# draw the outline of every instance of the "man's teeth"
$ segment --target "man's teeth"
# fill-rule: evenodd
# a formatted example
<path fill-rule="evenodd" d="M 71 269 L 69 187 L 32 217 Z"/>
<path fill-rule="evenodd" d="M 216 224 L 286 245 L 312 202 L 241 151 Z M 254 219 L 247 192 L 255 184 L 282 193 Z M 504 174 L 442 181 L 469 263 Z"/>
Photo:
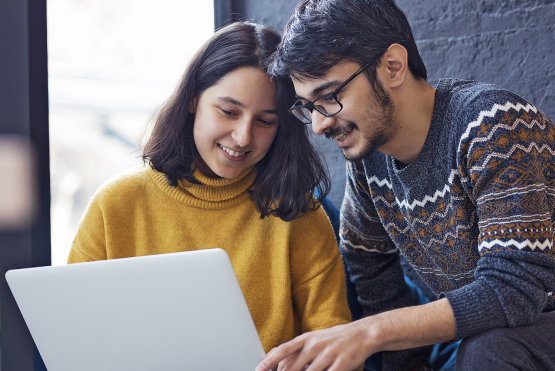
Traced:
<path fill-rule="evenodd" d="M 344 139 L 349 135 L 352 130 L 351 130 L 349 131 L 348 131 L 338 136 L 333 137 L 333 139 L 337 140 L 341 140 L 340 141 Z"/>
<path fill-rule="evenodd" d="M 230 155 L 234 157 L 240 157 L 246 154 L 248 152 L 238 152 L 234 151 L 229 148 L 222 145 L 219 145 L 221 149 L 222 149 Z"/>

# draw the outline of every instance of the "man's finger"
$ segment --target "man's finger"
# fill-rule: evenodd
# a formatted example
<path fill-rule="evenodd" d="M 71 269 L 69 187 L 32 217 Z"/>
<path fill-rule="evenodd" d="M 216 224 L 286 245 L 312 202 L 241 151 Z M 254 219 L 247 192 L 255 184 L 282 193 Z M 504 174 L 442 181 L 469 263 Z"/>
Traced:
<path fill-rule="evenodd" d="M 306 370 L 313 361 L 316 358 L 317 354 L 311 354 L 314 352 L 306 352 L 305 348 L 302 349 L 304 350 L 300 352 L 293 361 L 288 364 L 284 371 L 299 371 Z M 306 348 L 306 343 L 305 346 Z"/>
<path fill-rule="evenodd" d="M 270 371 L 274 367 L 278 365 L 280 361 L 297 352 L 301 350 L 303 346 L 303 341 L 297 338 L 281 345 L 278 347 L 273 349 L 269 352 L 261 363 L 256 367 L 255 371 Z"/>
<path fill-rule="evenodd" d="M 287 357 L 283 360 L 279 362 L 279 364 L 277 368 L 277 371 L 286 371 L 285 368 L 285 367 L 295 360 L 298 354 L 298 352 L 295 352 L 295 353 Z"/>

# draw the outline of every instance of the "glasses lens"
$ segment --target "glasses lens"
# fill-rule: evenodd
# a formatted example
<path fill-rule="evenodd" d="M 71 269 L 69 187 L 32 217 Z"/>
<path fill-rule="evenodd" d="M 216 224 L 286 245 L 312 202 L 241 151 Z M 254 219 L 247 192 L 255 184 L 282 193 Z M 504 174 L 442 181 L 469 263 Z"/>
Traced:
<path fill-rule="evenodd" d="M 323 114 L 329 116 L 337 114 L 341 110 L 341 106 L 335 97 L 331 95 L 325 95 L 314 102 L 314 109 Z"/>
<path fill-rule="evenodd" d="M 296 107 L 291 109 L 291 113 L 301 121 L 306 124 L 312 123 L 311 122 L 311 113 L 307 108 L 303 107 Z"/>

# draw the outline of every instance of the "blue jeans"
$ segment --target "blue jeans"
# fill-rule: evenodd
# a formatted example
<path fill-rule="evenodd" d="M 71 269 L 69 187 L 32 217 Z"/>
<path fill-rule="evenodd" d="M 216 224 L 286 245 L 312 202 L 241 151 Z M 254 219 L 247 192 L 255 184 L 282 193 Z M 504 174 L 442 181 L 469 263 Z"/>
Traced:
<path fill-rule="evenodd" d="M 531 325 L 512 328 L 497 328 L 474 336 L 455 343 L 444 343 L 434 345 L 430 358 L 430 363 L 434 371 L 474 371 L 478 370 L 497 371 L 555 371 L 555 312 L 541 314 L 535 324 Z M 422 293 L 409 279 L 405 277 L 406 282 L 411 288 L 415 304 L 422 304 L 430 302 Z M 368 359 L 365 365 L 365 371 L 377 371 L 381 369 L 381 356 L 377 354 Z"/>
<path fill-rule="evenodd" d="M 505 371 L 521 370 L 528 371 L 547 371 L 555 370 L 555 312 L 541 314 L 535 324 L 510 328 L 497 328 L 463 340 L 460 346 L 456 361 L 456 371 L 474 370 Z"/>
<path fill-rule="evenodd" d="M 434 371 L 455 371 L 455 361 L 460 341 L 453 343 L 443 343 L 434 345 L 430 358 L 430 364 Z M 405 276 L 405 281 L 410 288 L 413 296 L 413 303 L 416 305 L 429 303 L 430 301 L 415 284 Z M 366 360 L 364 370 L 367 371 L 377 371 L 381 370 L 381 354 L 377 353 Z M 475 369 L 479 371 L 483 369 Z"/>

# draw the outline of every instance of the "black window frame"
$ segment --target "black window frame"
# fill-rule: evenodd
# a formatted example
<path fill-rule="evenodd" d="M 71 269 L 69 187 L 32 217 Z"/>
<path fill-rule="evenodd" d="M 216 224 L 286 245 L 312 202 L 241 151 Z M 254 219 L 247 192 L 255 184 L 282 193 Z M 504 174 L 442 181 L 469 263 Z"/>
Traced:
<path fill-rule="evenodd" d="M 46 0 L 0 0 L 0 87 L 0 130 L 0 134 L 18 134 L 29 138 L 32 145 L 37 169 L 36 173 L 38 197 L 38 213 L 33 225 L 17 230 L 0 230 L 0 264 L 2 271 L 2 278 L 0 286 L 0 361 L 2 371 L 37 371 L 46 369 L 36 348 L 4 277 L 6 271 L 12 269 L 47 265 L 51 265 L 50 226 L 50 190 L 48 112 L 48 88 L 46 26 Z"/>

